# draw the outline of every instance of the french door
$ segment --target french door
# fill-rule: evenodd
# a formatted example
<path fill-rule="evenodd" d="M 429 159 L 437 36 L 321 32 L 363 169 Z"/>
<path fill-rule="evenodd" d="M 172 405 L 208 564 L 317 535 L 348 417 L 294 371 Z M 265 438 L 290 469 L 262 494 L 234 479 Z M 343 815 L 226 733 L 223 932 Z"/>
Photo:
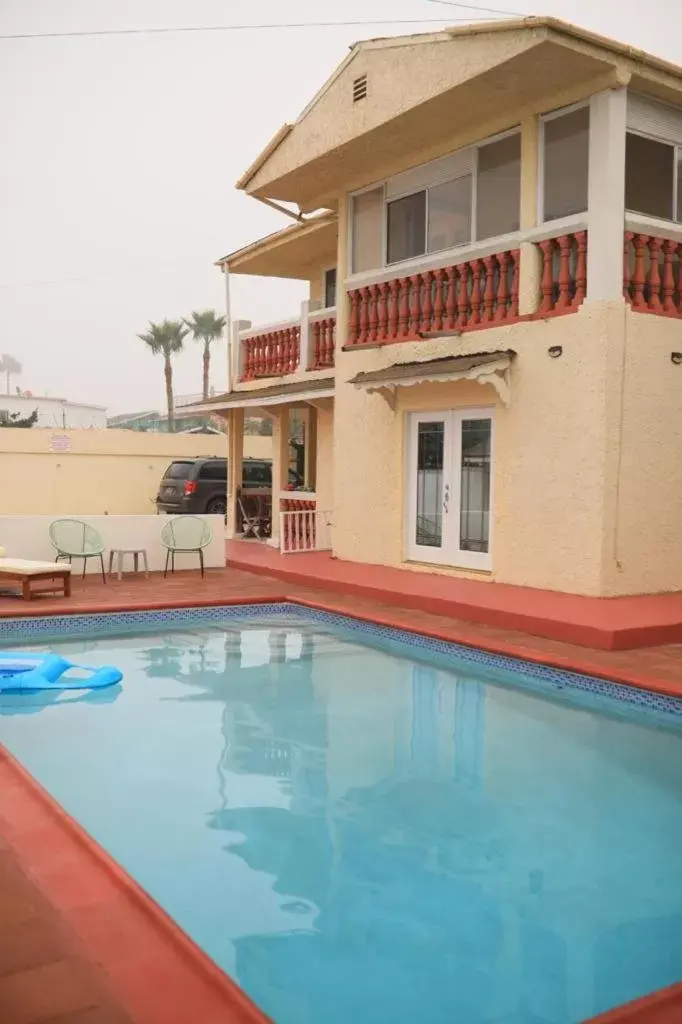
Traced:
<path fill-rule="evenodd" d="M 406 491 L 407 527 L 407 556 L 409 560 L 477 569 L 491 569 L 491 525 L 492 417 L 489 410 L 464 409 L 432 413 L 408 413 L 408 433 Z"/>

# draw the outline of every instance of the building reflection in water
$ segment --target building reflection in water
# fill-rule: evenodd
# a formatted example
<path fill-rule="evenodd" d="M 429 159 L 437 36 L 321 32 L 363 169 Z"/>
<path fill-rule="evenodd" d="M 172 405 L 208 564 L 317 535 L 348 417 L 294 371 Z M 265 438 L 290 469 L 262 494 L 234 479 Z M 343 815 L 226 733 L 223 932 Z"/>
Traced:
<path fill-rule="evenodd" d="M 578 885 L 596 853 L 586 839 L 573 876 L 556 859 L 557 844 L 569 845 L 573 810 L 545 838 L 523 793 L 530 780 L 541 779 L 526 732 L 529 716 L 550 737 L 564 710 L 511 690 L 493 700 L 484 682 L 398 659 L 287 623 L 264 630 L 228 630 L 221 665 L 202 658 L 181 677 L 221 702 L 223 747 L 218 769 L 218 799 L 208 827 L 226 833 L 227 849 L 255 871 L 267 873 L 290 921 L 290 931 L 242 936 L 235 940 L 237 979 L 280 1024 L 339 1024 L 369 1005 L 378 1011 L 362 1019 L 401 1024 L 422 1019 L 427 1005 L 429 1023 L 563 1024 L 580 1018 L 581 1000 L 591 1006 L 602 979 L 609 979 L 625 955 L 630 938 L 620 938 L 628 922 L 604 915 L 603 937 L 596 944 L 569 902 L 563 906 L 555 886 Z M 276 779 L 286 799 L 281 806 L 232 806 L 229 780 L 235 773 Z M 681 919 L 674 915 L 651 918 L 652 944 L 669 932 L 671 941 Z M 565 779 L 549 775 L 544 781 L 550 795 L 563 791 Z M 509 711 L 516 700 L 521 713 Z"/>

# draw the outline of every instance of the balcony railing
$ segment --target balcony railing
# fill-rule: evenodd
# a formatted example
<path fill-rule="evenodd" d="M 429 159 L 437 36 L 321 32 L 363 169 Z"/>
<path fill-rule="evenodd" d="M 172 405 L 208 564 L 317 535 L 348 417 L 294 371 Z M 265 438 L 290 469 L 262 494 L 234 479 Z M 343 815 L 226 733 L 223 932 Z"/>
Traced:
<path fill-rule="evenodd" d="M 336 313 L 330 314 L 330 310 L 323 310 L 310 314 L 309 319 L 309 328 L 311 339 L 311 351 L 312 357 L 310 368 L 317 369 L 330 368 L 334 366 L 335 339 L 336 329 Z"/>
<path fill-rule="evenodd" d="M 349 345 L 381 344 L 386 342 L 416 340 L 424 334 L 448 330 L 459 331 L 468 327 L 505 322 L 518 317 L 519 273 L 519 249 L 515 249 L 454 265 L 432 269 L 350 290 Z"/>
<path fill-rule="evenodd" d="M 245 381 L 288 375 L 301 370 L 316 370 L 334 367 L 336 310 L 325 309 L 307 313 L 303 318 L 260 328 L 249 328 L 238 333 L 240 361 L 238 377 Z"/>
<path fill-rule="evenodd" d="M 623 290 L 625 299 L 635 311 L 682 318 L 682 242 L 678 240 L 640 232 L 626 231 L 624 241 L 624 269 Z"/>
<path fill-rule="evenodd" d="M 348 346 L 371 346 L 395 342 L 420 340 L 426 336 L 446 332 L 456 333 L 499 326 L 533 318 L 540 318 L 574 312 L 585 299 L 587 279 L 587 230 L 580 230 L 535 242 L 536 251 L 541 262 L 541 284 L 534 309 L 521 316 L 519 310 L 520 277 L 522 272 L 520 248 L 510 248 L 498 253 L 486 253 L 455 264 L 421 270 L 404 276 L 366 284 L 349 290 L 349 319 Z"/>

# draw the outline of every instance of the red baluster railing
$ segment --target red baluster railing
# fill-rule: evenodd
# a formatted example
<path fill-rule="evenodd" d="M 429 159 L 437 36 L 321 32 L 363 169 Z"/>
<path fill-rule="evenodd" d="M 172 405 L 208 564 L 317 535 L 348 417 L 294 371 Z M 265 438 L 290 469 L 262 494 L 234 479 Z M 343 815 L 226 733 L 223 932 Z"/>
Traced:
<path fill-rule="evenodd" d="M 477 326 L 491 326 L 518 318 L 519 250 L 515 249 L 454 265 L 424 271 L 378 284 L 363 286 L 349 292 L 349 318 L 348 346 L 382 344 L 392 341 L 416 340 L 429 333 L 453 330 L 458 331 Z"/>
<path fill-rule="evenodd" d="M 642 233 L 626 231 L 624 237 L 624 255 L 623 292 L 626 300 L 634 311 L 682 317 L 682 242 Z"/>
<path fill-rule="evenodd" d="M 540 287 L 540 300 L 537 316 L 575 312 L 585 299 L 587 282 L 587 232 L 582 230 L 542 241 L 536 244 L 542 256 L 542 267 Z M 515 293 L 512 306 L 518 310 L 518 271 L 514 283 Z"/>
<path fill-rule="evenodd" d="M 312 357 L 310 368 L 315 369 L 334 367 L 336 318 L 332 316 L 310 321 Z"/>
<path fill-rule="evenodd" d="M 242 339 L 243 353 L 243 370 L 242 379 L 249 380 L 273 376 L 279 376 L 293 372 L 298 368 L 300 349 L 300 324 L 261 332 Z"/>

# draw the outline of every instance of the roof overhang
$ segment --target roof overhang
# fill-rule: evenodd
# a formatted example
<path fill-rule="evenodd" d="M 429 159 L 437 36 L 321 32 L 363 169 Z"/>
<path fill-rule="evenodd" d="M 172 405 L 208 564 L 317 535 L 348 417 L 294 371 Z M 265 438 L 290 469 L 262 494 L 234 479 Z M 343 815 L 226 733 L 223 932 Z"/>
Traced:
<path fill-rule="evenodd" d="M 358 373 L 349 382 L 368 393 L 379 393 L 395 411 L 397 389 L 428 383 L 447 383 L 466 380 L 493 386 L 504 405 L 508 405 L 510 398 L 509 370 L 516 353 L 512 350 L 500 350 L 403 363 L 397 363 L 383 369 Z"/>
<path fill-rule="evenodd" d="M 191 407 L 191 411 L 205 413 L 220 413 L 235 409 L 267 409 L 271 407 L 283 405 L 313 405 L 319 402 L 326 402 L 334 397 L 334 388 L 335 382 L 333 377 L 325 377 L 312 380 L 275 385 L 268 385 L 261 388 L 230 392 L 214 398 L 204 403 Z"/>
<path fill-rule="evenodd" d="M 218 265 L 225 267 L 233 274 L 288 278 L 302 280 L 310 280 L 319 273 L 320 267 L 336 265 L 337 253 L 338 221 L 336 213 L 327 212 L 289 226 L 231 253 L 217 261 Z"/>
<path fill-rule="evenodd" d="M 479 139 L 482 124 L 494 131 L 515 126 L 520 120 L 603 89 L 632 82 L 633 88 L 679 103 L 682 96 L 682 69 L 629 47 L 552 18 L 529 18 L 467 27 L 429 36 L 424 43 L 467 45 L 467 40 L 485 36 L 499 43 L 497 59 L 494 48 L 486 61 L 467 69 L 466 49 L 460 61 L 453 51 L 452 62 L 451 85 L 446 81 L 406 105 L 406 95 L 396 82 L 396 105 L 373 118 L 371 106 L 359 117 L 325 123 L 323 131 L 317 123 L 329 92 L 338 86 L 340 71 L 362 54 L 367 61 L 379 47 L 420 47 L 419 36 L 359 43 L 294 125 L 278 133 L 239 181 L 237 187 L 257 197 L 295 203 L 304 212 L 333 204 L 340 194 L 405 169 L 418 151 L 434 158 L 458 147 Z"/>

